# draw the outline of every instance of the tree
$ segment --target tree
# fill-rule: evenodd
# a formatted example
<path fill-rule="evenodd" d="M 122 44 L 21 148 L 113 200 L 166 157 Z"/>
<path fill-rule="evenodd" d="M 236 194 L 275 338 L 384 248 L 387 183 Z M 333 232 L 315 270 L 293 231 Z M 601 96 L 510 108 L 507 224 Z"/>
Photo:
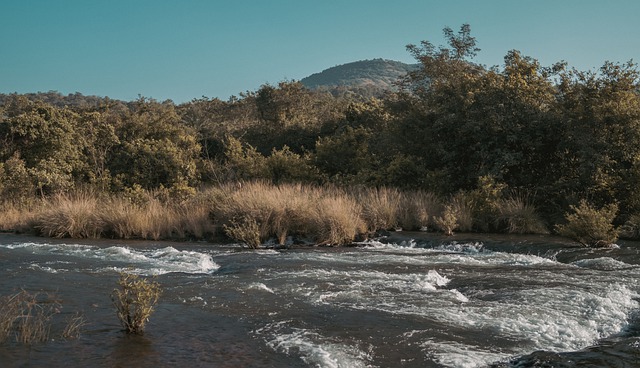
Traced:
<path fill-rule="evenodd" d="M 60 109 L 39 101 L 32 102 L 21 96 L 13 96 L 5 107 L 0 126 L 0 162 L 15 156 L 20 158 L 34 179 L 40 194 L 45 194 L 71 188 L 83 170 L 82 152 L 84 148 L 83 141 L 78 129 L 78 115 L 67 108 Z"/>
<path fill-rule="evenodd" d="M 564 156 L 562 168 L 565 174 L 558 183 L 558 188 L 565 197 L 576 199 L 585 195 L 599 205 L 619 200 L 622 213 L 627 214 L 640 213 L 640 195 L 637 190 L 640 179 L 640 100 L 638 89 L 640 75 L 636 65 L 630 62 L 623 64 L 614 64 L 607 61 L 598 73 L 590 72 L 569 71 L 563 74 L 559 88 L 559 98 L 561 105 L 562 119 L 565 123 L 567 133 L 560 148 Z"/>
<path fill-rule="evenodd" d="M 195 132 L 190 128 L 182 124 L 173 104 L 169 102 L 161 103 L 151 100 L 140 98 L 133 105 L 130 111 L 126 111 L 122 117 L 120 123 L 116 128 L 116 134 L 119 142 L 113 149 L 114 153 L 108 161 L 108 168 L 115 180 L 116 187 L 132 187 L 135 183 L 146 189 L 179 187 L 197 185 L 198 179 L 197 164 L 201 151 Z"/>

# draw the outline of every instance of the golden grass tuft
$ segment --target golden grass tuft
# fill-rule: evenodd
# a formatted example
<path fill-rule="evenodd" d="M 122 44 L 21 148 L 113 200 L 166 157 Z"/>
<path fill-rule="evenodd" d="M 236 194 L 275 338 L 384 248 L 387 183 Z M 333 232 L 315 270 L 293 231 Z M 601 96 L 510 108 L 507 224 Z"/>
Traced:
<path fill-rule="evenodd" d="M 496 207 L 497 213 L 497 217 L 496 221 L 499 228 L 503 227 L 507 233 L 518 234 L 548 234 L 549 232 L 546 226 L 538 214 L 534 205 L 529 202 L 525 196 L 515 194 L 507 198 L 499 200 Z"/>
<path fill-rule="evenodd" d="M 443 211 L 441 200 L 435 194 L 422 191 L 411 191 L 403 193 L 401 200 L 400 208 L 398 216 L 399 227 L 405 230 L 427 230 L 432 223 L 435 216 Z"/>
<path fill-rule="evenodd" d="M 367 227 L 366 222 L 358 215 L 361 208 L 354 199 L 344 195 L 330 195 L 320 199 L 317 208 L 317 212 L 313 218 L 315 230 L 315 239 L 319 244 L 338 245 L 345 245 L 353 242 L 359 234 L 365 233 Z"/>
<path fill-rule="evenodd" d="M 13 334 L 17 343 L 29 344 L 47 341 L 50 335 L 52 317 L 59 312 L 60 304 L 47 294 L 41 293 L 32 294 L 23 290 L 18 293 L 0 298 L 0 342 L 4 342 Z"/>
<path fill-rule="evenodd" d="M 288 236 L 314 238 L 319 244 L 345 244 L 354 240 L 356 236 L 365 230 L 360 214 L 361 208 L 356 202 L 342 191 L 334 188 L 330 189 L 298 184 L 289 184 L 273 185 L 261 182 L 252 182 L 239 187 L 224 187 L 225 194 L 217 197 L 212 209 L 212 216 L 216 222 L 222 225 L 226 235 L 253 248 L 273 237 L 280 244 L 285 244 Z"/>
<path fill-rule="evenodd" d="M 20 203 L 9 201 L 0 203 L 0 231 L 5 232 L 15 232 L 20 233 L 27 232 L 31 229 L 31 225 L 36 212 L 34 203 Z"/>
<path fill-rule="evenodd" d="M 369 231 L 386 230 L 393 230 L 399 226 L 399 216 L 403 195 L 398 189 L 392 188 L 386 188 L 368 188 L 355 193 L 355 197 L 362 207 L 362 216 L 366 224 Z"/>
<path fill-rule="evenodd" d="M 9 228 L 10 224 L 20 224 L 28 221 L 29 226 L 38 233 L 48 237 L 67 238 L 97 238 L 104 237 L 128 239 L 148 239 L 152 240 L 171 239 L 201 239 L 213 234 L 215 230 L 214 225 L 208 217 L 211 205 L 205 197 L 194 197 L 178 202 L 161 200 L 148 193 L 144 199 L 135 201 L 126 196 L 95 195 L 89 192 L 78 191 L 65 194 L 59 194 L 44 200 L 30 212 L 21 212 L 19 208 L 11 211 L 13 218 L 5 215 L 6 220 L 0 223 Z"/>
<path fill-rule="evenodd" d="M 98 199 L 89 193 L 85 192 L 78 192 L 71 194 L 59 194 L 48 200 L 45 200 L 43 209 L 34 216 L 32 220 L 34 228 L 40 233 L 46 236 L 60 238 L 68 237 L 73 238 L 98 238 L 104 225 L 102 220 L 98 214 Z"/>

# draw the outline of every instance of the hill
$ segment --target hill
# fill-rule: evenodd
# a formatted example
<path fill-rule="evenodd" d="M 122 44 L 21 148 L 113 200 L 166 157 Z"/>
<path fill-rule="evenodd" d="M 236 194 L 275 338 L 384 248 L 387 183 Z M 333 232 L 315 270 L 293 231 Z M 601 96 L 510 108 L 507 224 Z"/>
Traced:
<path fill-rule="evenodd" d="M 398 61 L 379 59 L 363 60 L 336 66 L 327 69 L 319 73 L 313 74 L 301 80 L 302 84 L 311 89 L 325 89 L 330 91 L 335 94 L 343 93 L 349 91 L 361 94 L 367 97 L 381 95 L 384 91 L 393 90 L 396 88 L 394 83 L 408 72 L 416 69 L 417 65 L 403 63 Z"/>

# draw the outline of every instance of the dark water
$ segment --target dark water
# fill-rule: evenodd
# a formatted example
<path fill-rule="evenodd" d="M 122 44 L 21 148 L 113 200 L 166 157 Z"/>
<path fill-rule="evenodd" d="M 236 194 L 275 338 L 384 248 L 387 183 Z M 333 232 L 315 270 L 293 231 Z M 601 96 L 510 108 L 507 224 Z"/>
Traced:
<path fill-rule="evenodd" d="M 50 341 L 26 346 L 10 341 L 0 345 L 0 367 L 184 367 L 603 367 L 640 367 L 640 245 L 621 242 L 619 249 L 593 250 L 578 248 L 552 237 L 475 236 L 448 238 L 426 237 L 422 234 L 398 233 L 384 243 L 374 242 L 351 248 L 318 248 L 247 251 L 235 245 L 104 241 L 57 241 L 0 234 L 0 296 L 23 290 L 53 294 L 62 303 L 61 314 L 56 316 Z M 121 270 L 146 276 L 154 275 L 165 291 L 143 337 L 123 335 L 109 297 Z M 87 322 L 79 339 L 66 341 L 55 334 L 66 317 L 81 311 Z"/>

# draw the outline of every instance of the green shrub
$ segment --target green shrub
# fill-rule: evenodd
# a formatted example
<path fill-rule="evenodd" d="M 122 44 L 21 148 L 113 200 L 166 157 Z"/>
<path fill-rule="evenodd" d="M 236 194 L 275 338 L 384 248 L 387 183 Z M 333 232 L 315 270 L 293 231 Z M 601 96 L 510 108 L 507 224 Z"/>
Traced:
<path fill-rule="evenodd" d="M 111 295 L 112 303 L 116 307 L 118 319 L 127 333 L 134 334 L 142 334 L 148 321 L 154 310 L 161 293 L 161 286 L 156 282 L 141 278 L 139 276 L 125 273 L 121 273 L 118 282 L 119 289 L 114 289 Z"/>
<path fill-rule="evenodd" d="M 614 227 L 613 222 L 618 210 L 617 204 L 610 204 L 605 206 L 600 209 L 595 208 L 585 200 L 581 200 L 578 206 L 570 206 L 572 212 L 565 214 L 566 224 L 561 224 L 556 226 L 556 230 L 560 235 L 568 237 L 588 247 L 600 247 L 612 245 L 618 239 L 618 230 Z"/>

